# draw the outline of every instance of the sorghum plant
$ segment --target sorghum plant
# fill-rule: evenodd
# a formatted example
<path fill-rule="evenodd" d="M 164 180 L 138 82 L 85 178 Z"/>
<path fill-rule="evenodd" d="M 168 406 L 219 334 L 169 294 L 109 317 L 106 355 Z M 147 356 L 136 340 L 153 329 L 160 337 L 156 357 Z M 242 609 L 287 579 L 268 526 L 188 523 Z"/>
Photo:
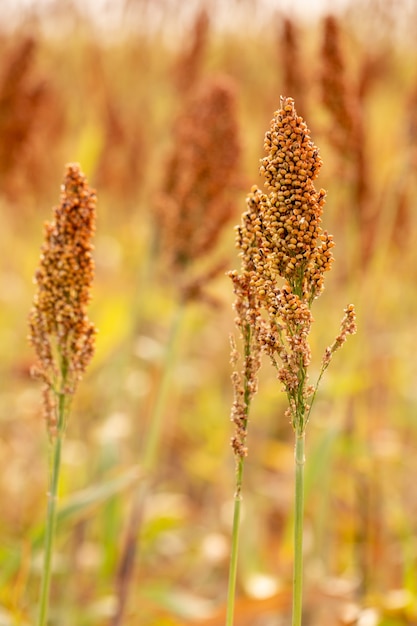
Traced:
<path fill-rule="evenodd" d="M 50 444 L 50 468 L 43 571 L 40 599 L 38 626 L 46 624 L 49 599 L 49 592 L 56 517 L 56 505 L 59 481 L 62 445 L 70 410 L 71 399 L 93 355 L 96 329 L 87 316 L 87 307 L 90 301 L 94 270 L 92 238 L 95 230 L 96 206 L 96 197 L 77 164 L 71 164 L 67 167 L 59 206 L 54 209 L 53 221 L 45 225 L 44 243 L 41 252 L 40 262 L 34 278 L 37 289 L 29 316 L 30 340 L 36 352 L 37 362 L 35 373 L 43 382 L 44 411 Z"/>
<path fill-rule="evenodd" d="M 281 108 L 274 114 L 270 130 L 266 133 L 264 146 L 267 154 L 261 161 L 260 171 L 265 179 L 266 193 L 253 186 L 247 200 L 247 209 L 237 230 L 237 244 L 242 262 L 242 273 L 231 272 L 236 298 L 237 324 L 243 344 L 244 363 L 242 372 L 233 374 L 235 400 L 232 410 L 232 419 L 236 428 L 232 443 L 237 465 L 237 485 L 235 501 L 235 519 L 240 505 L 243 460 L 247 452 L 246 443 L 248 417 L 251 399 L 257 388 L 256 378 L 260 363 L 260 351 L 270 358 L 289 403 L 286 415 L 295 432 L 295 462 L 296 466 L 294 548 L 293 626 L 301 625 L 304 454 L 305 432 L 317 387 L 335 352 L 356 329 L 354 308 L 351 304 L 346 307 L 339 334 L 325 352 L 316 386 L 309 383 L 308 368 L 311 356 L 308 339 L 313 320 L 311 309 L 314 300 L 322 293 L 324 286 L 324 274 L 331 269 L 333 237 L 320 228 L 325 197 L 324 190 L 316 190 L 313 182 L 318 175 L 322 163 L 307 126 L 301 117 L 297 115 L 292 98 L 281 98 Z M 230 579 L 236 574 L 237 521 L 233 531 Z M 234 584 L 229 580 L 229 601 L 228 626 L 233 623 L 233 602 Z M 236 349 L 233 344 L 232 359 L 236 363 Z"/>

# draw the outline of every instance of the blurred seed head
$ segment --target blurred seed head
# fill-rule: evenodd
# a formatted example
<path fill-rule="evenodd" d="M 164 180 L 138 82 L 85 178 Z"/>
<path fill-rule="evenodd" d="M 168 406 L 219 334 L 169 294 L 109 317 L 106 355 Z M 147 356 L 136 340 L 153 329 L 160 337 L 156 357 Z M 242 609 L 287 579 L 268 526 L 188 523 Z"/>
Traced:
<path fill-rule="evenodd" d="M 158 231 L 160 249 L 166 262 L 166 267 L 180 279 L 187 275 L 193 264 L 214 251 L 224 226 L 231 218 L 234 212 L 233 193 L 236 189 L 240 163 L 241 147 L 238 129 L 235 88 L 231 80 L 225 77 L 217 77 L 209 80 L 185 103 L 184 109 L 176 122 L 174 130 L 174 146 L 167 162 L 161 187 L 155 202 L 156 224 Z M 214 277 L 210 268 L 203 280 L 193 282 L 193 288 L 184 287 L 185 297 L 197 295 L 194 287 Z"/>

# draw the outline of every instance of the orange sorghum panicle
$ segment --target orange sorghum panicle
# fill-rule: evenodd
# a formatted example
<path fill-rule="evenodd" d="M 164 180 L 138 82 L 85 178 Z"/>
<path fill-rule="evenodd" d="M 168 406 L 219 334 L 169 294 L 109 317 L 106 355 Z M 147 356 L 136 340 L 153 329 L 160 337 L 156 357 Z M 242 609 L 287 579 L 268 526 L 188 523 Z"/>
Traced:
<path fill-rule="evenodd" d="M 313 318 L 310 310 L 313 301 L 324 289 L 324 273 L 331 269 L 333 240 L 331 235 L 322 231 L 321 224 L 325 195 L 323 190 L 316 191 L 314 184 L 322 163 L 316 147 L 310 138 L 309 130 L 302 118 L 298 116 L 292 98 L 281 98 L 281 109 L 276 112 L 265 138 L 266 157 L 261 160 L 261 173 L 265 179 L 266 194 L 254 186 L 249 194 L 247 202 L 248 208 L 237 231 L 237 244 L 242 261 L 242 274 L 232 273 L 237 299 L 235 309 L 242 312 L 237 321 L 242 331 L 251 326 L 252 343 L 267 354 L 276 368 L 278 377 L 288 398 L 289 406 L 287 414 L 299 434 L 303 432 L 308 419 L 310 407 L 307 400 L 316 391 L 308 382 L 308 368 L 311 356 L 308 340 Z M 354 321 L 354 309 L 351 305 L 346 310 L 340 333 L 330 350 L 330 356 L 356 328 Z"/>
<path fill-rule="evenodd" d="M 290 98 L 282 98 L 281 108 L 275 115 L 271 123 L 271 129 L 265 135 L 265 148 L 268 155 L 261 160 L 261 172 L 266 181 L 267 194 L 260 194 L 260 200 L 263 224 L 263 253 L 262 274 L 266 274 L 266 279 L 275 282 L 278 275 L 288 281 L 295 293 L 310 302 L 321 293 L 323 286 L 323 273 L 331 268 L 332 257 L 331 252 L 332 240 L 320 227 L 325 195 L 324 190 L 316 190 L 313 183 L 318 174 L 322 164 L 317 148 L 311 140 L 309 130 L 302 118 L 295 112 L 294 101 Z"/>
<path fill-rule="evenodd" d="M 78 164 L 68 164 L 61 195 L 61 203 L 54 210 L 52 223 L 45 223 L 45 236 L 38 268 L 34 279 L 37 289 L 29 316 L 30 339 L 37 356 L 37 373 L 43 380 L 46 386 L 44 397 L 45 412 L 49 428 L 53 427 L 53 411 L 56 394 L 73 394 L 78 381 L 82 376 L 93 355 L 96 329 L 87 316 L 87 307 L 90 301 L 94 270 L 92 237 L 95 231 L 96 207 L 96 194 L 90 189 Z"/>

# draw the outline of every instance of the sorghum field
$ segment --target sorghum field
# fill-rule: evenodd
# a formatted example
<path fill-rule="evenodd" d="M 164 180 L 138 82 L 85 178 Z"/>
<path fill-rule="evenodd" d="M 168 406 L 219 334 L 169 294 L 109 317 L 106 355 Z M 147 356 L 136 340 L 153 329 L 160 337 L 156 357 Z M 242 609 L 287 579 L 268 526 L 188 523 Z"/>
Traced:
<path fill-rule="evenodd" d="M 223 626 L 226 616 L 235 484 L 234 426 L 231 420 L 233 398 L 230 334 L 236 335 L 233 284 L 227 272 L 241 269 L 235 233 L 253 186 L 265 187 L 258 170 L 272 116 L 289 97 L 306 122 L 323 163 L 314 185 L 327 191 L 321 226 L 334 236 L 334 264 L 326 275 L 324 292 L 312 307 L 310 379 L 318 379 L 323 354 L 338 335 L 344 307 L 355 304 L 358 330 L 335 355 L 321 382 L 306 432 L 303 547 L 304 561 L 303 622 L 304 626 L 400 626 L 417 625 L 417 4 L 412 0 L 353 0 L 335 12 L 286 11 L 288 4 L 258 0 L 110 0 L 94 9 L 66 0 L 54 0 L 19 9 L 3 1 L 0 35 L 0 463 L 0 626 L 38 624 L 51 453 L 57 430 L 48 402 L 48 380 L 32 376 L 37 357 L 28 315 L 42 341 L 50 332 L 31 307 L 43 279 L 37 268 L 54 256 L 54 239 L 45 240 L 44 222 L 55 220 L 53 211 L 87 183 L 97 195 L 93 287 L 87 281 L 91 267 L 67 258 L 84 272 L 67 291 L 70 321 L 77 313 L 82 334 L 88 326 L 90 340 L 72 348 L 82 378 L 59 394 L 73 397 L 63 437 L 48 617 L 50 626 Z M 270 360 L 263 355 L 258 388 L 250 406 L 242 496 L 234 623 L 238 626 L 281 626 L 290 624 L 293 568 L 294 434 L 288 415 L 288 400 Z M 71 297 L 83 283 L 89 323 L 82 307 L 74 314 Z M 59 289 L 64 271 L 58 263 L 47 277 Z M 48 324 L 65 325 L 50 307 Z M 92 329 L 97 328 L 94 356 L 89 353 Z M 81 201 L 92 211 L 94 194 Z"/>

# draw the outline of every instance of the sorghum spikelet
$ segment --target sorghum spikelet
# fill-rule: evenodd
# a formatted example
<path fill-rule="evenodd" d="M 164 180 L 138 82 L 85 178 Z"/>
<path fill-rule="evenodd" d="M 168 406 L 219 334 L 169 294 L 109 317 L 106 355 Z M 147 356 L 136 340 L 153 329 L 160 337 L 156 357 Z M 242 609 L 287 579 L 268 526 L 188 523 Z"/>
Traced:
<path fill-rule="evenodd" d="M 90 301 L 94 270 L 92 238 L 95 230 L 96 206 L 96 193 L 89 188 L 85 177 L 77 164 L 68 164 L 61 196 L 61 204 L 54 209 L 53 222 L 45 224 L 45 234 L 39 266 L 34 279 L 37 289 L 29 316 L 30 341 L 35 350 L 37 358 L 36 372 L 45 383 L 44 401 L 47 424 L 52 435 L 54 427 L 54 408 L 58 394 L 73 394 L 76 387 L 93 355 L 96 329 L 87 316 L 87 306 Z"/>

